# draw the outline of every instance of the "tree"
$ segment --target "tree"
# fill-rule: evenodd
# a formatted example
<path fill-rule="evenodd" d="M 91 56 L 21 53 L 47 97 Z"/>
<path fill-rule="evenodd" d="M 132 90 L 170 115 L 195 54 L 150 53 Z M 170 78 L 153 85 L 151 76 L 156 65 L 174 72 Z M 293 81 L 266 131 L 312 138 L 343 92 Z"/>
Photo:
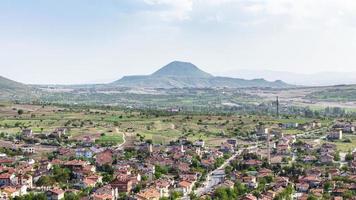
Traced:
<path fill-rule="evenodd" d="M 245 185 L 239 182 L 236 182 L 234 186 L 234 188 L 239 196 L 241 195 L 245 195 L 243 194 L 247 193 L 248 190 Z"/>
<path fill-rule="evenodd" d="M 345 159 L 347 161 L 352 161 L 353 159 L 353 155 L 349 152 L 350 153 L 346 154 Z"/>
<path fill-rule="evenodd" d="M 171 199 L 174 200 L 175 200 L 183 196 L 182 193 L 175 191 L 174 190 L 171 194 Z"/>
<path fill-rule="evenodd" d="M 42 193 L 37 193 L 35 194 L 31 192 L 32 193 L 25 194 L 27 195 L 17 196 L 12 199 L 17 200 L 47 200 L 47 198 L 46 194 Z"/>
<path fill-rule="evenodd" d="M 233 167 L 231 166 L 226 166 L 225 170 L 225 174 L 229 174 L 233 171 Z"/>
<path fill-rule="evenodd" d="M 324 191 L 327 191 L 325 192 L 329 191 L 332 187 L 331 181 L 330 183 L 329 181 L 325 183 L 324 186 Z"/>
<path fill-rule="evenodd" d="M 41 176 L 37 182 L 35 183 L 39 186 L 50 186 L 54 184 L 54 180 L 49 176 Z"/>
<path fill-rule="evenodd" d="M 17 111 L 18 115 L 21 115 L 25 112 L 21 109 L 20 109 Z"/>
<path fill-rule="evenodd" d="M 221 188 L 217 188 L 214 193 L 214 199 L 221 200 L 228 200 L 229 198 L 229 197 L 225 189 L 226 188 L 219 187 Z"/>
<path fill-rule="evenodd" d="M 336 161 L 340 161 L 340 157 L 339 152 L 336 152 L 334 156 L 334 160 Z"/>
<path fill-rule="evenodd" d="M 197 195 L 193 192 L 189 194 L 189 196 L 190 200 L 198 200 L 199 199 Z"/>
<path fill-rule="evenodd" d="M 318 198 L 313 195 L 309 195 L 307 199 L 308 200 L 318 200 Z"/>
<path fill-rule="evenodd" d="M 66 183 L 70 178 L 71 171 L 67 168 L 62 168 L 58 166 L 55 165 L 53 168 L 53 176 L 54 178 L 57 182 Z"/>
<path fill-rule="evenodd" d="M 77 195 L 71 192 L 66 192 L 64 195 L 64 200 L 79 200 L 80 199 L 79 195 Z"/>

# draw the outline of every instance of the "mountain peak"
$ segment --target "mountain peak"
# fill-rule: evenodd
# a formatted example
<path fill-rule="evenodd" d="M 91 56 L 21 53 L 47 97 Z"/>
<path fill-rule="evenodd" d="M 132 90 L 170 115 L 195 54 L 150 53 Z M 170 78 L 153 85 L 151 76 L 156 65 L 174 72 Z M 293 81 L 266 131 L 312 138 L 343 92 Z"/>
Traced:
<path fill-rule="evenodd" d="M 201 70 L 196 66 L 193 64 L 189 62 L 175 61 L 173 61 L 152 74 L 151 76 L 160 76 L 179 77 L 188 77 L 203 78 L 214 77 L 211 75 Z"/>

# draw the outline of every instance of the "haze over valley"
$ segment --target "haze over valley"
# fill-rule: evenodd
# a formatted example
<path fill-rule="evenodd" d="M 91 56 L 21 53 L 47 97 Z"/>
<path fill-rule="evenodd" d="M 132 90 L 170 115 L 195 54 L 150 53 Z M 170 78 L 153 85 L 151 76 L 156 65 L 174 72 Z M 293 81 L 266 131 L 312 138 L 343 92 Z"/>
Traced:
<path fill-rule="evenodd" d="M 56 0 L 1 0 L 0 5 L 0 200 L 356 200 L 356 4 L 356 0 Z"/>

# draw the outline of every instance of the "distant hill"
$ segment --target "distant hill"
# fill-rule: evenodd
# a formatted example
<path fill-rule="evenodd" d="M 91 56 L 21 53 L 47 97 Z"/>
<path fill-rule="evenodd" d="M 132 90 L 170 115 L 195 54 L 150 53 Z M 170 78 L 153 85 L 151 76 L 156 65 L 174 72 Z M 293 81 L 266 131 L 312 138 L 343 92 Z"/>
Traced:
<path fill-rule="evenodd" d="M 163 67 L 151 75 L 153 77 L 176 77 L 205 78 L 209 78 L 213 77 L 212 75 L 201 70 L 198 67 L 191 63 L 187 62 L 174 61 Z"/>
<path fill-rule="evenodd" d="M 11 100 L 29 98 L 34 98 L 36 93 L 39 91 L 35 88 L 9 79 L 2 76 L 0 76 L 0 100 Z"/>
<path fill-rule="evenodd" d="M 264 77 L 263 78 L 269 81 L 279 80 L 286 81 L 291 84 L 307 86 L 328 86 L 346 84 L 356 84 L 356 72 L 321 72 L 309 74 L 297 73 L 283 71 L 261 70 L 229 70 L 231 71 L 219 72 L 216 74 L 223 76 L 228 75 L 235 78 L 251 79 Z"/>
<path fill-rule="evenodd" d="M 27 89 L 28 87 L 27 85 L 11 80 L 6 78 L 2 76 L 0 76 L 0 89 L 3 90 L 10 90 L 23 89 Z"/>
<path fill-rule="evenodd" d="M 121 79 L 114 82 L 111 85 L 126 87 L 160 88 L 209 88 L 225 87 L 234 88 L 259 87 L 283 88 L 292 87 L 292 86 L 288 84 L 281 81 L 275 81 L 271 82 L 263 79 L 256 79 L 248 80 L 235 78 L 223 77 L 216 77 L 199 69 L 198 67 L 191 63 L 186 62 L 174 61 L 163 67 L 157 71 L 150 75 L 146 76 L 126 76 Z"/>

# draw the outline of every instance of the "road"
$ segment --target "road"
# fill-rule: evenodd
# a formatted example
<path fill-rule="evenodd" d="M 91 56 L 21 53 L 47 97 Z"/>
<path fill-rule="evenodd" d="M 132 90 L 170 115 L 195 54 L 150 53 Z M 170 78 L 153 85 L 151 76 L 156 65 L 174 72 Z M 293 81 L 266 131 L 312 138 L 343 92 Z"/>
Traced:
<path fill-rule="evenodd" d="M 201 196 L 207 193 L 212 190 L 215 186 L 219 184 L 220 182 L 221 177 L 219 176 L 214 176 L 214 174 L 216 174 L 220 172 L 222 170 L 233 160 L 243 152 L 243 149 L 240 149 L 224 162 L 221 166 L 214 170 L 209 173 L 208 173 L 206 181 L 202 183 L 202 186 L 196 189 L 195 193 L 197 196 Z M 254 146 L 252 146 L 245 149 L 247 150 L 252 149 L 257 147 L 257 145 L 256 145 Z"/>
<path fill-rule="evenodd" d="M 115 146 L 114 148 L 119 149 L 123 148 L 122 147 L 126 142 L 126 133 L 122 133 L 123 142 L 122 143 Z M 118 128 L 114 129 L 116 130 L 116 133 L 120 134 L 121 133 Z"/>

